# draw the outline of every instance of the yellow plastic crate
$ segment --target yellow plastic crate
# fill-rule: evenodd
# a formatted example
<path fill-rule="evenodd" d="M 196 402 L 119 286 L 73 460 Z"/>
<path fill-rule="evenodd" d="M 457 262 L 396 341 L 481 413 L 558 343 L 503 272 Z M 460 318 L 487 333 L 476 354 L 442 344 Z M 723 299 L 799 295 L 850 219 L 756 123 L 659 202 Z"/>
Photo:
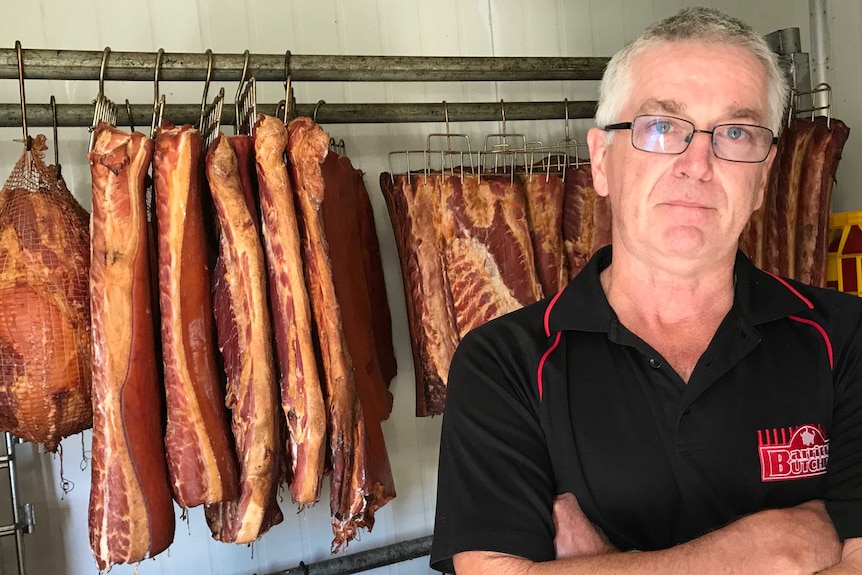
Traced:
<path fill-rule="evenodd" d="M 829 237 L 827 260 L 827 286 L 843 292 L 851 293 L 858 296 L 862 290 L 862 211 L 832 213 L 829 218 Z"/>

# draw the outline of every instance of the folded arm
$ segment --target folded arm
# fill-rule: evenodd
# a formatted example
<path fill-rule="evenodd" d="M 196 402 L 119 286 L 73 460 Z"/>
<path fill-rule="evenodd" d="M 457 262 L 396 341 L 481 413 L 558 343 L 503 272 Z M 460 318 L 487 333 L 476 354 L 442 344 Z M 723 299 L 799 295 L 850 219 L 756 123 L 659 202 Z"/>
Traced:
<path fill-rule="evenodd" d="M 601 549 L 600 538 L 592 541 L 593 552 L 605 554 L 572 556 L 538 564 L 521 558 L 494 552 L 473 551 L 456 554 L 454 560 L 457 575 L 521 575 L 576 575 L 582 573 L 596 575 L 615 573 L 640 574 L 664 573 L 668 575 L 698 573 L 705 575 L 713 573 L 730 574 L 774 574 L 813 573 L 835 566 L 825 573 L 832 575 L 860 572 L 851 570 L 840 571 L 836 564 L 842 559 L 842 548 L 823 503 L 818 501 L 806 503 L 792 508 L 767 510 L 747 516 L 697 539 L 666 550 L 638 553 L 607 553 L 608 549 Z M 860 561 L 861 548 L 852 542 L 850 552 L 845 552 L 844 560 Z M 577 552 L 590 552 L 585 548 Z"/>

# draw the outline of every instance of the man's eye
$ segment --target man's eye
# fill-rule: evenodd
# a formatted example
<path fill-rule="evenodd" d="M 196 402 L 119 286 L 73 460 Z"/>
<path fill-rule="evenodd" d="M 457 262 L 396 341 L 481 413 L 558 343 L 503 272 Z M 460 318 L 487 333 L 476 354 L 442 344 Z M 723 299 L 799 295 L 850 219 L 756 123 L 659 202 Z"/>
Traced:
<path fill-rule="evenodd" d="M 667 121 L 655 121 L 651 126 L 651 132 L 662 135 L 669 133 L 673 130 L 673 126 L 671 122 Z"/>
<path fill-rule="evenodd" d="M 746 138 L 749 134 L 740 126 L 727 126 L 724 131 L 724 135 L 728 138 L 732 140 L 738 140 Z"/>

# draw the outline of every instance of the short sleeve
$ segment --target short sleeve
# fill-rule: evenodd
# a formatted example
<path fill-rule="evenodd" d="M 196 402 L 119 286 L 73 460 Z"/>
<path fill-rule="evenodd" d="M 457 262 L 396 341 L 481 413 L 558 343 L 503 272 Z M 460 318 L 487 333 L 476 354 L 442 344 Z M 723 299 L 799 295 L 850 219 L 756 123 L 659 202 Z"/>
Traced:
<path fill-rule="evenodd" d="M 505 330 L 498 330 L 487 324 L 465 336 L 454 355 L 449 375 L 446 405 L 443 418 L 438 477 L 437 506 L 430 566 L 439 571 L 452 572 L 452 555 L 460 552 L 474 550 L 495 551 L 523 557 L 535 561 L 546 561 L 554 558 L 552 509 L 554 486 L 548 449 L 539 420 L 537 395 L 533 389 L 538 358 L 532 357 L 529 345 L 519 345 L 516 337 L 508 338 Z"/>
<path fill-rule="evenodd" d="M 830 438 L 825 504 L 841 540 L 862 536 L 862 314 L 857 313 L 852 314 L 858 319 L 848 330 L 847 345 L 836 354 L 834 375 L 835 385 L 833 416 Z M 853 311 L 857 311 L 859 306 L 854 306 Z"/>

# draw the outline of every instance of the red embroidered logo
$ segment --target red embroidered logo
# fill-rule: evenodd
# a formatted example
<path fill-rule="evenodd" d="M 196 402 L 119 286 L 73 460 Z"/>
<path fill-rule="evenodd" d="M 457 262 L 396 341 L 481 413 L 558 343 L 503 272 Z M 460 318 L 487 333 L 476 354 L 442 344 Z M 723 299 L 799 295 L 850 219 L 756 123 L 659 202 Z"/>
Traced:
<path fill-rule="evenodd" d="M 763 482 L 800 479 L 822 475 L 826 473 L 829 450 L 829 441 L 819 426 L 809 425 L 802 426 L 758 431 L 759 452 L 761 465 L 761 478 Z"/>

